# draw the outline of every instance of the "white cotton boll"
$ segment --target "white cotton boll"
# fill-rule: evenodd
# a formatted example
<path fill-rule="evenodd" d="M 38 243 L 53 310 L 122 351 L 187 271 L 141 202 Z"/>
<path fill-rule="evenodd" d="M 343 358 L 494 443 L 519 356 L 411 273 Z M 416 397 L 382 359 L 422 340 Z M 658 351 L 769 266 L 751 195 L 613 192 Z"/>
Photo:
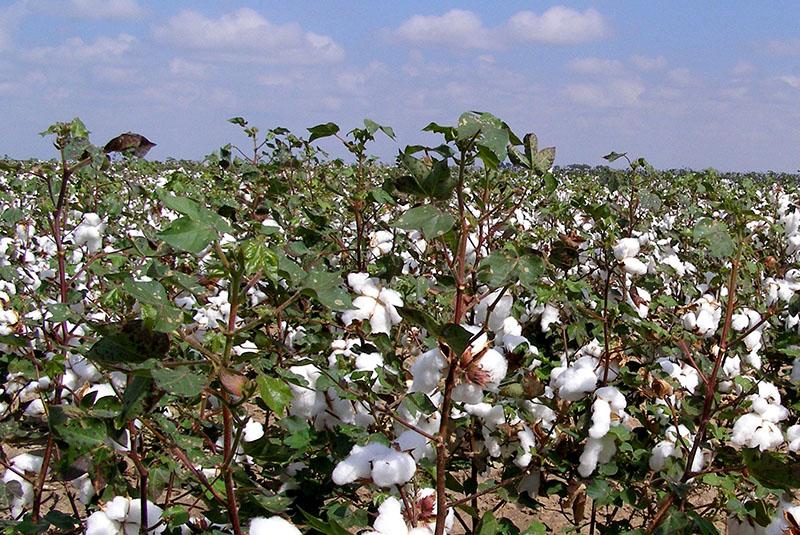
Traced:
<path fill-rule="evenodd" d="M 517 434 L 520 444 L 521 451 L 517 456 L 514 461 L 517 466 L 521 468 L 527 467 L 532 462 L 532 456 L 531 449 L 536 448 L 536 440 L 533 432 L 527 425 Z"/>
<path fill-rule="evenodd" d="M 437 389 L 442 378 L 443 372 L 448 363 L 439 349 L 434 349 L 418 356 L 410 368 L 410 372 L 413 378 L 413 383 L 409 390 L 411 393 L 420 392 L 430 394 Z"/>
<path fill-rule="evenodd" d="M 541 314 L 540 321 L 541 328 L 544 333 L 549 332 L 551 325 L 555 323 L 560 323 L 559 312 L 557 308 L 552 305 L 548 303 L 545 306 Z"/>
<path fill-rule="evenodd" d="M 129 501 L 129 507 L 127 517 L 124 522 L 126 535 L 140 532 L 141 518 L 141 500 L 137 498 L 131 498 Z M 147 514 L 147 534 L 151 533 L 157 535 L 165 531 L 167 526 L 162 523 L 159 527 L 154 527 L 160 523 L 163 510 L 148 500 L 145 503 Z"/>
<path fill-rule="evenodd" d="M 691 312 L 688 312 L 681 316 L 681 321 L 684 328 L 685 329 L 690 331 L 694 331 L 696 324 L 696 318 L 695 314 Z"/>
<path fill-rule="evenodd" d="M 483 390 L 479 385 L 472 383 L 461 383 L 453 389 L 452 399 L 455 401 L 468 404 L 477 404 L 482 402 L 483 398 Z"/>
<path fill-rule="evenodd" d="M 488 374 L 488 383 L 484 386 L 490 390 L 495 389 L 505 377 L 507 373 L 508 365 L 506 358 L 499 352 L 493 349 L 489 349 L 484 352 L 479 361 L 479 365 L 482 370 Z"/>
<path fill-rule="evenodd" d="M 557 391 L 559 398 L 569 401 L 575 401 L 580 400 L 595 389 L 598 379 L 595 371 L 591 368 L 580 366 L 571 366 L 566 369 L 557 376 L 554 381 L 551 381 L 551 386 Z"/>
<path fill-rule="evenodd" d="M 787 512 L 796 522 L 800 522 L 800 507 L 787 502 L 782 499 L 780 504 L 771 522 L 764 530 L 764 535 L 785 535 L 792 532 L 789 531 L 790 527 L 786 519 Z"/>
<path fill-rule="evenodd" d="M 789 414 L 789 410 L 781 405 L 769 404 L 760 411 L 756 411 L 765 421 L 776 423 L 788 418 Z"/>
<path fill-rule="evenodd" d="M 583 477 L 589 477 L 595 470 L 598 464 L 602 464 L 608 462 L 616 452 L 616 447 L 613 436 L 607 435 L 601 438 L 588 438 L 583 451 L 580 457 L 580 463 L 578 469 L 579 474 Z"/>
<path fill-rule="evenodd" d="M 613 248 L 615 258 L 619 261 L 638 255 L 640 250 L 640 243 L 638 239 L 634 238 L 624 238 L 619 240 Z"/>
<path fill-rule="evenodd" d="M 398 485 L 402 485 L 408 482 L 413 476 L 416 471 L 416 464 L 413 458 L 407 454 L 390 449 L 386 454 L 373 459 L 371 475 L 374 483 L 381 487 L 388 488 Z"/>
<path fill-rule="evenodd" d="M 598 388 L 595 394 L 598 399 L 602 399 L 608 401 L 613 410 L 618 411 L 626 408 L 627 402 L 624 396 L 617 387 L 609 386 Z"/>
<path fill-rule="evenodd" d="M 263 426 L 260 422 L 254 421 L 249 421 L 245 426 L 243 430 L 242 439 L 245 442 L 252 442 L 258 440 L 264 436 L 264 430 Z"/>
<path fill-rule="evenodd" d="M 289 385 L 293 395 L 293 399 L 288 411 L 290 415 L 308 418 L 313 418 L 326 409 L 326 403 L 323 392 L 319 392 L 314 389 L 317 380 L 321 374 L 320 370 L 312 364 L 290 367 L 288 371 L 300 376 L 307 381 L 308 387 L 299 386 L 294 384 Z"/>
<path fill-rule="evenodd" d="M 711 311 L 705 308 L 702 308 L 697 314 L 695 322 L 695 328 L 701 336 L 708 337 L 712 335 L 716 329 L 718 324 L 718 320 Z"/>
<path fill-rule="evenodd" d="M 370 477 L 371 469 L 371 461 L 377 455 L 384 452 L 388 447 L 375 443 L 371 443 L 365 446 L 354 445 L 349 456 L 337 464 L 332 474 L 332 479 L 335 484 L 340 485 L 345 485 L 360 479 L 366 479 Z"/>
<path fill-rule="evenodd" d="M 372 526 L 379 535 L 408 535 L 409 531 L 401 511 L 402 506 L 399 500 L 395 497 L 391 496 L 382 503 L 378 510 L 379 514 Z"/>
<path fill-rule="evenodd" d="M 749 319 L 746 314 L 741 313 L 737 313 L 732 316 L 731 326 L 735 331 L 739 332 L 743 331 L 748 328 L 749 324 Z"/>
<path fill-rule="evenodd" d="M 758 446 L 761 451 L 764 451 L 777 448 L 784 443 L 784 437 L 778 426 L 774 423 L 763 419 L 760 425 L 753 434 L 751 441 L 752 447 Z"/>
<path fill-rule="evenodd" d="M 269 518 L 259 517 L 252 519 L 249 526 L 249 535 L 301 535 L 301 531 L 292 523 L 279 516 L 274 516 Z"/>
<path fill-rule="evenodd" d="M 91 479 L 88 474 L 84 474 L 70 481 L 70 484 L 76 489 L 78 500 L 84 505 L 88 504 L 95 495 L 95 490 Z"/>
<path fill-rule="evenodd" d="M 601 438 L 607 434 L 610 428 L 610 422 L 611 408 L 608 402 L 602 399 L 596 399 L 592 406 L 592 425 L 589 430 L 589 437 L 597 439 Z"/>
<path fill-rule="evenodd" d="M 625 258 L 622 262 L 622 266 L 624 271 L 632 275 L 643 275 L 647 273 L 648 269 L 647 265 L 642 262 L 636 258 Z"/>
<path fill-rule="evenodd" d="M 108 517 L 105 511 L 96 511 L 89 516 L 86 521 L 86 527 L 83 535 L 116 535 L 120 533 L 120 523 Z"/>
<path fill-rule="evenodd" d="M 654 471 L 659 471 L 665 469 L 667 458 L 676 456 L 676 446 L 674 442 L 669 440 L 662 440 L 652 449 L 649 461 L 649 468 Z"/>
<path fill-rule="evenodd" d="M 788 443 L 788 450 L 796 452 L 800 452 L 800 424 L 796 424 L 789 427 L 786 432 L 786 440 Z"/>
<path fill-rule="evenodd" d="M 383 356 L 379 353 L 361 353 L 356 356 L 355 363 L 355 369 L 358 371 L 373 371 L 378 368 L 383 366 L 384 362 Z"/>

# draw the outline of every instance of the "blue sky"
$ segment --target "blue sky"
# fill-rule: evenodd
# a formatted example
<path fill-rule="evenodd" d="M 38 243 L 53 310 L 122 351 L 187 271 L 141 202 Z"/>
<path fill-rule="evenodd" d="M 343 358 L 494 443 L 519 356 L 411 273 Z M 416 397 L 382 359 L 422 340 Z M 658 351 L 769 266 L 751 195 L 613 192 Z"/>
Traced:
<path fill-rule="evenodd" d="M 124 130 L 139 131 L 158 143 L 149 156 L 199 158 L 228 142 L 245 144 L 240 134 L 226 119 L 238 115 L 263 128 L 285 126 L 300 132 L 315 124 L 332 121 L 349 130 L 366 117 L 395 128 L 400 145 L 437 141 L 420 131 L 429 121 L 452 123 L 465 110 L 490 111 L 507 121 L 519 134 L 534 130 L 544 144 L 557 146 L 557 163 L 602 163 L 601 156 L 614 149 L 645 157 L 658 167 L 714 167 L 724 170 L 798 170 L 800 165 L 800 6 L 795 2 L 539 2 L 361 1 L 289 2 L 97 0 L 19 0 L 0 4 L 0 154 L 18 157 L 52 157 L 51 146 L 36 134 L 52 122 L 81 116 L 98 145 Z M 382 140 L 374 149 L 389 160 L 397 150 L 398 144 Z"/>

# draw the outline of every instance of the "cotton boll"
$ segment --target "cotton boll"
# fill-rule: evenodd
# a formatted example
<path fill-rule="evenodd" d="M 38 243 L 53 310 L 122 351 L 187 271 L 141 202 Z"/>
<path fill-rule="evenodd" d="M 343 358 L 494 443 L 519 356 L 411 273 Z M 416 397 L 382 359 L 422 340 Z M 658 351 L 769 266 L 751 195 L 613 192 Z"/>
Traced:
<path fill-rule="evenodd" d="M 398 485 L 402 485 L 408 482 L 413 476 L 416 471 L 416 464 L 414 460 L 410 455 L 390 449 L 386 454 L 373 459 L 371 475 L 374 483 L 381 487 L 388 488 Z"/>
<path fill-rule="evenodd" d="M 245 442 L 252 442 L 258 440 L 264 436 L 264 430 L 263 425 L 259 422 L 253 421 L 249 421 L 245 426 L 243 431 L 242 440 Z"/>
<path fill-rule="evenodd" d="M 548 303 L 544 308 L 541 314 L 540 323 L 542 331 L 546 333 L 550 331 L 550 326 L 555 323 L 560 323 L 559 312 L 557 308 L 552 305 Z"/>
<path fill-rule="evenodd" d="M 487 349 L 478 362 L 479 366 L 488 376 L 488 382 L 482 386 L 490 390 L 494 390 L 505 377 L 507 372 L 508 366 L 506 358 L 499 352 L 493 349 Z"/>
<path fill-rule="evenodd" d="M 667 458 L 676 456 L 676 447 L 675 443 L 669 440 L 662 440 L 652 449 L 649 461 L 649 466 L 651 470 L 658 471 L 665 469 Z"/>
<path fill-rule="evenodd" d="M 603 464 L 608 462 L 616 452 L 616 447 L 613 436 L 607 435 L 601 438 L 588 438 L 583 451 L 580 457 L 580 463 L 578 469 L 579 474 L 583 477 L 589 477 L 595 470 L 598 464 Z"/>
<path fill-rule="evenodd" d="M 520 444 L 521 451 L 515 459 L 514 463 L 521 468 L 526 468 L 530 463 L 532 459 L 531 449 L 536 447 L 536 440 L 533 431 L 526 425 L 522 430 L 518 432 L 518 437 Z"/>
<path fill-rule="evenodd" d="M 624 271 L 632 275 L 642 275 L 646 274 L 648 270 L 647 265 L 642 262 L 636 258 L 625 258 L 622 262 L 622 266 Z"/>
<path fill-rule="evenodd" d="M 597 398 L 592 405 L 592 425 L 589 430 L 589 436 L 596 439 L 601 438 L 607 434 L 610 428 L 610 421 L 611 409 L 610 405 L 607 401 Z"/>
<path fill-rule="evenodd" d="M 379 535 L 409 535 L 409 530 L 401 511 L 402 506 L 399 500 L 394 497 L 388 497 L 381 505 L 378 510 L 379 514 L 372 526 Z"/>
<path fill-rule="evenodd" d="M 108 515 L 103 511 L 96 511 L 89 516 L 86 520 L 84 535 L 116 535 L 120 533 L 120 523 L 108 517 Z"/>
<path fill-rule="evenodd" d="M 332 474 L 332 479 L 335 484 L 340 485 L 345 485 L 360 479 L 366 479 L 370 477 L 371 471 L 371 462 L 373 458 L 385 453 L 389 448 L 381 444 L 371 443 L 364 446 L 353 446 L 348 457 L 338 463 L 335 468 Z"/>
<path fill-rule="evenodd" d="M 789 427 L 786 432 L 786 439 L 788 443 L 788 450 L 796 452 L 800 452 L 800 424 L 796 424 Z"/>
<path fill-rule="evenodd" d="M 790 527 L 786 519 L 787 512 L 796 522 L 800 522 L 800 506 L 794 505 L 786 501 L 785 502 L 786 497 L 783 498 L 770 524 L 764 529 L 764 535 L 785 535 L 790 532 L 789 529 Z"/>
<path fill-rule="evenodd" d="M 743 331 L 748 328 L 749 324 L 749 319 L 746 314 L 740 313 L 732 315 L 731 326 L 735 331 L 739 332 Z"/>
<path fill-rule="evenodd" d="M 640 248 L 640 243 L 638 239 L 634 238 L 623 238 L 617 242 L 613 249 L 615 257 L 618 261 L 623 261 L 624 259 L 633 257 L 639 254 Z"/>
<path fill-rule="evenodd" d="M 598 378 L 594 370 L 590 368 L 581 366 L 571 366 L 560 372 L 554 379 L 551 374 L 551 385 L 561 399 L 569 401 L 576 401 L 581 399 L 594 390 L 598 380 Z M 552 371 L 555 375 L 556 368 Z"/>
<path fill-rule="evenodd" d="M 274 516 L 269 518 L 259 517 L 252 519 L 249 526 L 249 535 L 301 535 L 301 531 L 290 522 L 278 516 Z"/>
<path fill-rule="evenodd" d="M 483 390 L 480 385 L 472 383 L 461 383 L 453 389 L 452 399 L 455 401 L 470 404 L 479 404 L 483 399 Z"/>
<path fill-rule="evenodd" d="M 290 367 L 289 371 L 303 378 L 309 386 L 305 387 L 292 384 L 289 385 L 293 395 L 293 399 L 289 408 L 289 414 L 295 416 L 299 416 L 311 419 L 326 409 L 327 405 L 324 397 L 324 393 L 316 391 L 314 388 L 317 380 L 321 374 L 320 370 L 312 364 Z"/>
<path fill-rule="evenodd" d="M 442 378 L 443 372 L 447 365 L 447 362 L 439 349 L 435 349 L 419 355 L 409 369 L 413 377 L 413 382 L 409 392 L 421 392 L 430 394 L 437 389 Z"/>

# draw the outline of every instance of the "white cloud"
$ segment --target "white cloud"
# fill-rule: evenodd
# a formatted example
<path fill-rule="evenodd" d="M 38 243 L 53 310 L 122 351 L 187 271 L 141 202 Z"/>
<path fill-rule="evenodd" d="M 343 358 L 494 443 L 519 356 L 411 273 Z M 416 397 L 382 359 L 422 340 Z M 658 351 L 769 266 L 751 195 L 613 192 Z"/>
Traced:
<path fill-rule="evenodd" d="M 28 11 L 26 2 L 20 1 L 4 7 L 0 7 L 0 51 L 6 50 L 12 48 L 14 34 L 15 34 L 21 20 L 26 16 Z"/>
<path fill-rule="evenodd" d="M 464 49 L 497 49 L 510 44 L 519 43 L 574 44 L 601 39 L 609 33 L 604 16 L 594 9 L 588 9 L 582 12 L 562 6 L 553 6 L 540 15 L 531 11 L 520 11 L 511 16 L 505 24 L 493 28 L 486 27 L 480 17 L 472 11 L 460 9 L 453 9 L 441 15 L 415 15 L 405 21 L 391 33 L 397 39 L 419 46 L 431 46 L 440 45 Z"/>
<path fill-rule="evenodd" d="M 631 63 L 637 68 L 644 71 L 660 70 L 666 67 L 668 61 L 661 55 L 653 57 L 642 55 L 633 55 L 630 59 Z"/>
<path fill-rule="evenodd" d="M 273 24 L 251 8 L 241 8 L 214 19 L 192 10 L 185 10 L 170 19 L 163 25 L 155 27 L 154 34 L 157 39 L 188 49 L 223 54 L 228 58 L 261 61 L 268 63 L 315 64 L 341 61 L 346 53 L 332 38 L 303 30 L 296 22 L 282 25 Z"/>
<path fill-rule="evenodd" d="M 387 72 L 386 66 L 382 63 L 377 61 L 373 61 L 363 69 L 350 69 L 340 73 L 336 77 L 337 86 L 346 93 L 354 95 L 364 95 L 368 93 L 368 85 L 377 77 L 381 76 Z"/>
<path fill-rule="evenodd" d="M 100 37 L 90 43 L 79 37 L 74 37 L 66 40 L 63 44 L 56 46 L 34 48 L 24 54 L 30 60 L 45 62 L 78 63 L 112 61 L 125 55 L 133 46 L 136 42 L 136 38 L 128 34 L 123 33 L 115 37 Z"/>
<path fill-rule="evenodd" d="M 617 79 L 603 84 L 576 84 L 568 85 L 564 90 L 567 97 L 575 103 L 597 108 L 618 107 L 631 107 L 640 103 L 640 98 L 645 91 L 645 86 L 638 80 Z"/>
<path fill-rule="evenodd" d="M 698 85 L 699 81 L 695 75 L 687 68 L 677 68 L 675 69 L 671 69 L 667 74 L 668 79 L 673 83 L 681 87 L 686 87 Z"/>
<path fill-rule="evenodd" d="M 169 69 L 170 73 L 176 76 L 189 78 L 200 79 L 207 78 L 209 74 L 209 66 L 205 65 L 201 63 L 188 60 L 181 58 L 173 58 L 169 64 Z"/>
<path fill-rule="evenodd" d="M 756 66 L 748 61 L 738 61 L 731 71 L 734 76 L 745 76 L 754 73 L 756 70 Z"/>
<path fill-rule="evenodd" d="M 489 29 L 485 28 L 479 16 L 469 10 L 453 9 L 442 15 L 415 15 L 401 24 L 395 32 L 396 36 L 405 41 L 419 45 L 444 45 L 459 48 L 474 48 L 482 49 L 498 47 L 496 37 Z"/>
<path fill-rule="evenodd" d="M 115 20 L 127 20 L 138 19 L 144 16 L 145 11 L 137 2 L 137 0 L 69 0 L 63 8 L 64 12 L 71 16 L 78 18 L 102 19 Z"/>
<path fill-rule="evenodd" d="M 598 40 L 606 36 L 609 30 L 602 15 L 594 9 L 588 9 L 582 12 L 562 6 L 554 6 L 539 15 L 531 11 L 521 11 L 512 16 L 508 22 L 508 28 L 512 35 L 521 41 L 557 44 L 573 44 Z"/>
<path fill-rule="evenodd" d="M 800 76 L 788 75 L 779 77 L 780 82 L 781 81 L 790 87 L 794 89 L 800 90 Z"/>
<path fill-rule="evenodd" d="M 583 74 L 595 74 L 618 75 L 624 71 L 624 67 L 622 62 L 618 60 L 589 57 L 585 58 L 577 58 L 569 62 L 567 66 L 571 71 Z"/>
<path fill-rule="evenodd" d="M 778 40 L 772 40 L 767 45 L 767 51 L 776 55 L 800 55 L 800 38 L 790 38 L 792 39 Z"/>

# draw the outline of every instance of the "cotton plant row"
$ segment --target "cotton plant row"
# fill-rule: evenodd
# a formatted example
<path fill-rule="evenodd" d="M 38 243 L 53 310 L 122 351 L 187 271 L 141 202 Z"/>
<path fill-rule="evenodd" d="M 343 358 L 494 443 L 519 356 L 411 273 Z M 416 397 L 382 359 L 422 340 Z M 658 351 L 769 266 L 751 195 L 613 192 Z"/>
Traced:
<path fill-rule="evenodd" d="M 203 163 L 96 170 L 90 162 L 66 196 L 61 235 L 55 238 L 44 178 L 65 169 L 34 167 L 1 177 L 6 189 L 25 189 L 22 195 L 5 199 L 0 248 L 0 334 L 5 354 L 0 417 L 21 431 L 60 425 L 53 414 L 72 414 L 84 432 L 67 426 L 28 451 L 2 457 L 9 519 L 38 523 L 58 496 L 68 496 L 78 527 L 88 533 L 170 532 L 296 533 L 322 525 L 374 533 L 438 533 L 490 523 L 492 517 L 468 508 L 486 487 L 535 512 L 546 499 L 557 498 L 570 522 L 579 528 L 593 522 L 576 503 L 594 498 L 597 512 L 625 505 L 646 525 L 669 531 L 682 519 L 698 526 L 654 480 L 711 490 L 726 498 L 704 512 L 702 520 L 730 516 L 729 526 L 765 534 L 787 529 L 796 509 L 795 484 L 770 479 L 753 458 L 790 468 L 800 449 L 800 423 L 797 415 L 800 354 L 797 196 L 783 183 L 763 182 L 742 193 L 738 183 L 718 178 L 719 190 L 691 198 L 699 177 L 660 175 L 637 162 L 610 182 L 608 170 L 569 173 L 537 168 L 535 138 L 508 141 L 526 153 L 518 168 L 487 173 L 471 166 L 496 147 L 477 129 L 443 134 L 450 147 L 388 169 L 363 160 L 369 125 L 347 147 L 361 163 L 343 172 L 339 163 L 327 164 L 300 142 L 289 164 L 265 151 L 257 163 L 233 159 L 224 151 Z M 164 364 L 98 361 L 95 343 L 113 337 L 103 325 L 130 329 L 134 317 L 149 325 L 177 315 L 179 324 L 158 327 L 170 341 Z M 450 160 L 450 177 L 459 179 L 446 197 L 427 174 L 437 159 Z M 81 458 L 82 473 L 65 480 L 57 457 Z M 97 193 L 114 179 L 127 185 L 117 201 Z M 186 240 L 181 225 L 214 237 L 205 244 Z M 277 152 L 284 133 L 272 132 L 263 145 Z M 148 376 L 150 394 L 134 393 L 136 377 Z M 86 465 L 87 428 L 98 435 Z M 418 221 L 408 219 L 420 206 L 436 209 Z M 129 467 L 104 477 L 114 459 Z M 640 501 L 623 494 L 627 485 L 639 490 Z M 736 478 L 714 486 L 718 472 Z M 665 185 L 645 191 L 648 179 Z M 333 135 L 325 124 L 311 132 Z M 755 502 L 770 513 L 755 515 Z M 747 198 L 738 213 L 736 195 Z M 123 411 L 139 411 L 124 422 Z"/>

